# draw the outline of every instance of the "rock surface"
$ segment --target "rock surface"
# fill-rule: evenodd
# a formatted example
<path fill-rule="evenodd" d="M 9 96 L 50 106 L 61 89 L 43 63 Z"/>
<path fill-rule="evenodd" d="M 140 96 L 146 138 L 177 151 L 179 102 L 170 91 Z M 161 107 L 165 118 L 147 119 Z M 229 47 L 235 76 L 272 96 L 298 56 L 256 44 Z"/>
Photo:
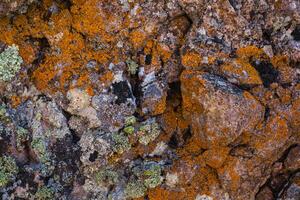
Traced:
<path fill-rule="evenodd" d="M 134 199 L 167 200 L 295 200 L 300 199 L 300 33 L 300 4 L 298 0 L 221 0 L 109 0 L 1 0 L 0 6 L 0 199 L 30 199 L 45 200 L 62 199 L 119 200 Z"/>

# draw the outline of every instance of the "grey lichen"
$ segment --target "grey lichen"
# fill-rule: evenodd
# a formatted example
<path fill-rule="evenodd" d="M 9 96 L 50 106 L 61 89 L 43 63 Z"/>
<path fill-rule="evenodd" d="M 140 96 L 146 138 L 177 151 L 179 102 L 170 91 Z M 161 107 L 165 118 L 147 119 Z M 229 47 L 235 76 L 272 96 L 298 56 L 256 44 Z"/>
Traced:
<path fill-rule="evenodd" d="M 29 138 L 29 132 L 28 130 L 23 128 L 24 127 L 17 127 L 16 134 L 16 145 L 18 150 L 22 150 L 23 148 L 22 143 L 28 140 Z"/>
<path fill-rule="evenodd" d="M 129 58 L 126 62 L 126 63 L 128 67 L 128 71 L 131 72 L 129 73 L 133 75 L 136 74 L 138 67 L 139 67 L 137 63 L 130 59 Z"/>
<path fill-rule="evenodd" d="M 131 144 L 129 143 L 129 139 L 124 134 L 120 133 L 113 133 L 112 135 L 112 139 L 114 144 L 113 145 L 113 151 L 117 153 L 121 154 L 126 151 L 130 149 L 131 148 Z"/>
<path fill-rule="evenodd" d="M 111 185 L 117 183 L 119 177 L 118 173 L 109 168 L 106 168 L 102 169 L 96 172 L 95 176 L 94 176 L 97 183 L 101 185 L 102 184 L 109 184 Z"/>
<path fill-rule="evenodd" d="M 47 152 L 46 145 L 45 141 L 41 138 L 36 138 L 31 142 L 31 146 L 34 151 L 37 155 L 42 163 L 45 163 L 49 161 L 49 156 Z"/>
<path fill-rule="evenodd" d="M 15 45 L 11 45 L 13 46 L 8 46 L 0 55 L 0 80 L 5 81 L 10 81 L 16 74 L 21 68 L 21 63 L 22 65 L 23 60 L 20 56 L 18 47 Z"/>
<path fill-rule="evenodd" d="M 13 180 L 15 176 L 18 172 L 18 168 L 15 161 L 12 157 L 6 156 L 2 156 L 4 157 L 0 157 L 0 187 L 2 187 L 6 186 L 9 182 Z"/>
<path fill-rule="evenodd" d="M 54 199 L 54 193 L 53 189 L 45 186 L 43 186 L 39 188 L 35 194 L 34 199 L 39 200 L 50 200 Z"/>
<path fill-rule="evenodd" d="M 146 188 L 141 181 L 135 180 L 133 180 L 131 181 L 126 185 L 125 192 L 127 198 L 138 198 L 144 196 L 146 191 L 148 190 Z"/>
<path fill-rule="evenodd" d="M 140 127 L 138 132 L 139 142 L 144 145 L 148 145 L 149 143 L 153 141 L 158 137 L 160 133 L 160 129 L 158 124 L 156 123 L 154 119 L 149 119 L 151 120 L 148 120 Z"/>
<path fill-rule="evenodd" d="M 43 175 L 47 175 L 51 174 L 54 169 L 53 161 L 51 158 L 51 153 L 47 148 L 47 142 L 42 138 L 34 138 L 32 142 L 31 141 L 31 146 L 33 150 L 37 156 L 41 163 L 41 166 L 40 171 Z"/>
<path fill-rule="evenodd" d="M 152 162 L 150 162 L 145 164 L 145 170 L 143 174 L 146 177 L 144 181 L 144 185 L 148 188 L 154 188 L 158 186 L 162 183 L 163 179 L 163 177 L 161 175 L 162 171 L 161 167 L 158 163 Z"/>
<path fill-rule="evenodd" d="M 10 121 L 11 123 L 11 119 L 8 113 L 7 114 L 7 109 L 5 105 L 1 105 L 0 103 L 0 122 L 4 123 L 5 124 L 9 123 Z"/>

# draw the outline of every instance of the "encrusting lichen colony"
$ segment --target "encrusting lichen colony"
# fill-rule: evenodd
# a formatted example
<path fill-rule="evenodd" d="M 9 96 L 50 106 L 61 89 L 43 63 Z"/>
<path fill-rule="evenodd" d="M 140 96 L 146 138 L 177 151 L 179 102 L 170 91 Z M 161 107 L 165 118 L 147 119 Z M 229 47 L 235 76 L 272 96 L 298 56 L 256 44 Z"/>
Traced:
<path fill-rule="evenodd" d="M 297 0 L 47 0 L 5 0 L 0 2 L 0 197 L 5 200 L 13 199 L 46 200 L 125 200 L 130 199 L 163 200 L 295 200 L 300 198 L 300 4 Z"/>

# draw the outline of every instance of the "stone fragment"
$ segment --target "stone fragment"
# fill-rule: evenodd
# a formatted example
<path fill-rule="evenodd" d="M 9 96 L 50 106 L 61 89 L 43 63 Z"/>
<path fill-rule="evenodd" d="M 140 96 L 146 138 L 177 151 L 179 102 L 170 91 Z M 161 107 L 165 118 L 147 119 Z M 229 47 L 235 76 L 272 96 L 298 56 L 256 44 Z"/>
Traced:
<path fill-rule="evenodd" d="M 286 200 L 290 200 L 299 199 L 300 195 L 300 173 L 298 173 L 300 172 L 296 173 L 294 177 L 292 178 L 288 187 L 285 191 L 283 195 L 282 194 L 283 198 L 282 199 Z"/>
<path fill-rule="evenodd" d="M 205 151 L 203 155 L 206 162 L 209 166 L 216 169 L 222 166 L 222 165 L 226 159 L 227 156 L 229 152 L 229 149 L 225 147 L 223 149 L 222 147 L 220 148 L 217 147 L 217 148 L 210 149 L 206 151 Z"/>
<path fill-rule="evenodd" d="M 230 63 L 232 64 L 225 64 L 221 66 L 220 70 L 222 74 L 226 77 L 228 81 L 235 84 L 249 86 L 258 85 L 262 84 L 262 81 L 258 73 L 255 68 L 251 66 L 251 64 L 246 62 L 242 60 L 235 60 Z"/>
<path fill-rule="evenodd" d="M 259 200 L 273 200 L 275 199 L 271 189 L 269 187 L 265 187 L 256 195 L 256 199 Z"/>
<path fill-rule="evenodd" d="M 299 169 L 300 169 L 300 146 L 295 146 L 297 147 L 292 148 L 289 153 L 285 161 L 284 160 L 284 165 L 287 170 L 289 170 L 293 171 Z"/>
<path fill-rule="evenodd" d="M 166 178 L 166 184 L 170 187 L 175 187 L 178 182 L 179 182 L 177 173 L 172 173 L 174 174 L 170 173 L 167 173 Z"/>
<path fill-rule="evenodd" d="M 262 119 L 264 110 L 262 105 L 249 93 L 243 91 L 220 77 L 206 73 L 194 71 L 186 71 L 181 75 L 183 103 L 183 109 L 185 117 L 191 121 L 193 135 L 196 134 L 201 140 L 201 145 L 205 148 L 209 148 L 216 145 L 227 145 L 235 140 L 238 136 L 247 131 L 253 131 L 255 127 Z"/>

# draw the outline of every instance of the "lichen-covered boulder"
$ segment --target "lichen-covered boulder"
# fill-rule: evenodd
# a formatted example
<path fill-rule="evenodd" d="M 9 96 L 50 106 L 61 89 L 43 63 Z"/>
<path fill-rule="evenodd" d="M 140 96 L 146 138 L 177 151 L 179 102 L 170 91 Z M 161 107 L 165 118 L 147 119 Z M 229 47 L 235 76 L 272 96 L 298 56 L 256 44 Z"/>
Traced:
<path fill-rule="evenodd" d="M 211 74 L 194 71 L 185 71 L 181 76 L 184 115 L 191 121 L 192 131 L 195 134 L 201 139 L 201 145 L 206 148 L 213 146 L 221 145 L 225 146 L 231 143 L 240 135 L 244 132 L 249 132 L 253 131 L 255 127 L 263 118 L 264 108 L 252 95 L 231 84 L 222 78 Z"/>

